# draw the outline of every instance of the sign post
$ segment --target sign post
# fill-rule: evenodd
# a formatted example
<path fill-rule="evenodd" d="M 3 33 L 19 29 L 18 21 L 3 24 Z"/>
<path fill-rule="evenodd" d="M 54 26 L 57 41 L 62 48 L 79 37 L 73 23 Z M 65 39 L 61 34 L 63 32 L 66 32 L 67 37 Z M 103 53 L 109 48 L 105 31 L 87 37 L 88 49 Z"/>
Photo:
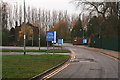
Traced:
<path fill-rule="evenodd" d="M 87 43 L 87 39 L 83 39 L 83 44 L 86 44 Z"/>
<path fill-rule="evenodd" d="M 58 44 L 61 44 L 61 48 L 62 50 L 63 39 L 58 39 Z"/>
<path fill-rule="evenodd" d="M 56 31 L 46 31 L 46 41 L 53 41 L 53 44 L 56 40 Z M 48 52 L 48 47 L 47 49 L 47 54 Z M 48 43 L 47 44 L 48 46 Z M 54 49 L 54 46 L 53 47 Z"/>

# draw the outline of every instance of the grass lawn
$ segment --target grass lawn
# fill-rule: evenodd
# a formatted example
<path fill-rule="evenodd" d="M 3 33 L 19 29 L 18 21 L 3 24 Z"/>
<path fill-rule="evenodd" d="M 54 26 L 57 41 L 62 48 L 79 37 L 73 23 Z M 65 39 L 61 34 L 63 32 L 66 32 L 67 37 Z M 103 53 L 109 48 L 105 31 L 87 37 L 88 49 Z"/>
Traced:
<path fill-rule="evenodd" d="M 16 79 L 21 78 L 30 78 L 40 73 L 44 72 L 44 71 L 49 69 L 58 64 L 64 61 L 69 57 L 68 55 L 52 54 L 44 54 L 40 55 L 3 55 L 2 58 L 2 77 L 5 78 L 18 78 Z"/>
<path fill-rule="evenodd" d="M 56 53 L 70 53 L 70 50 L 64 49 L 49 49 L 48 52 L 51 53 L 54 51 Z"/>
<path fill-rule="evenodd" d="M 50 52 L 51 54 L 54 50 L 55 53 L 70 53 L 70 51 L 66 49 L 48 49 L 49 54 Z M 5 52 L 23 52 L 25 50 L 20 50 L 10 49 L 2 49 L 4 50 L 0 50 L 0 51 Z M 47 50 L 45 49 L 41 49 L 43 50 L 26 50 L 28 52 L 46 52 Z"/>

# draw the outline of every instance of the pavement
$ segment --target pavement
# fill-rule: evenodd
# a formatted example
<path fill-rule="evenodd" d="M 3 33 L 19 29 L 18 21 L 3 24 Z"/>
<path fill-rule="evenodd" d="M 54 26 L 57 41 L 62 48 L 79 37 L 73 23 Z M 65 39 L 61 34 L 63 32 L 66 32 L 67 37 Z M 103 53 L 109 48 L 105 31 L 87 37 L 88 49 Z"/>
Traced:
<path fill-rule="evenodd" d="M 23 47 L 19 47 L 15 46 L 17 47 L 13 46 L 0 46 L 0 49 L 10 49 L 23 50 L 25 48 Z M 0 54 L 4 55 L 8 55 L 17 54 L 24 54 L 24 52 L 3 52 Z M 26 54 L 37 55 L 44 54 L 48 54 L 45 52 L 26 52 Z M 39 47 L 26 47 L 26 49 L 32 50 L 30 49 L 34 50 L 38 50 L 39 49 Z M 70 53 L 47 53 L 50 54 L 57 54 L 70 55 Z M 41 49 L 47 49 L 47 47 L 40 47 L 40 50 Z M 53 49 L 53 47 L 48 47 L 48 49 Z M 59 49 L 59 47 L 54 47 L 54 49 Z"/>
<path fill-rule="evenodd" d="M 24 49 L 24 47 L 12 46 L 0 46 L 0 49 L 22 49 L 20 50 Z M 32 47 L 26 46 L 26 49 L 39 50 L 39 47 Z M 40 49 L 47 49 L 47 48 L 47 47 L 40 47 Z M 53 49 L 53 47 L 49 47 L 48 46 L 48 49 Z M 58 47 L 54 47 L 56 49 Z"/>

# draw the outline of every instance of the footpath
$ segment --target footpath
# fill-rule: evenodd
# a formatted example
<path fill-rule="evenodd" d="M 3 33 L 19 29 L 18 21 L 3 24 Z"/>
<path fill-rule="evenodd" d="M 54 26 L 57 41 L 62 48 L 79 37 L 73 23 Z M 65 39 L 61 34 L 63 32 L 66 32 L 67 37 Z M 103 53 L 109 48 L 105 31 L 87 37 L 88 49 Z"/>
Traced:
<path fill-rule="evenodd" d="M 78 47 L 91 50 L 99 52 L 112 57 L 115 58 L 117 58 L 120 62 L 120 52 L 111 50 L 103 49 L 91 47 L 85 46 L 78 46 L 77 44 L 77 48 Z"/>

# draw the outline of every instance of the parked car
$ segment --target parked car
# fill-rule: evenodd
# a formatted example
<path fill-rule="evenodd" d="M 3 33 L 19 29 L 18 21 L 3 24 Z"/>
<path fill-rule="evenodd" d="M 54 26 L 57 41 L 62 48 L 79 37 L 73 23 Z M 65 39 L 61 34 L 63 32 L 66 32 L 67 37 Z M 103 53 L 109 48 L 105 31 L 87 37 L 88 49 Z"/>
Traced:
<path fill-rule="evenodd" d="M 82 44 L 82 38 L 73 38 L 73 42 L 72 40 L 73 45 L 77 45 Z"/>
<path fill-rule="evenodd" d="M 87 45 L 88 43 L 88 38 L 84 38 L 84 40 L 81 38 L 73 38 L 72 43 L 74 45 L 83 45 L 81 44 Z"/>

